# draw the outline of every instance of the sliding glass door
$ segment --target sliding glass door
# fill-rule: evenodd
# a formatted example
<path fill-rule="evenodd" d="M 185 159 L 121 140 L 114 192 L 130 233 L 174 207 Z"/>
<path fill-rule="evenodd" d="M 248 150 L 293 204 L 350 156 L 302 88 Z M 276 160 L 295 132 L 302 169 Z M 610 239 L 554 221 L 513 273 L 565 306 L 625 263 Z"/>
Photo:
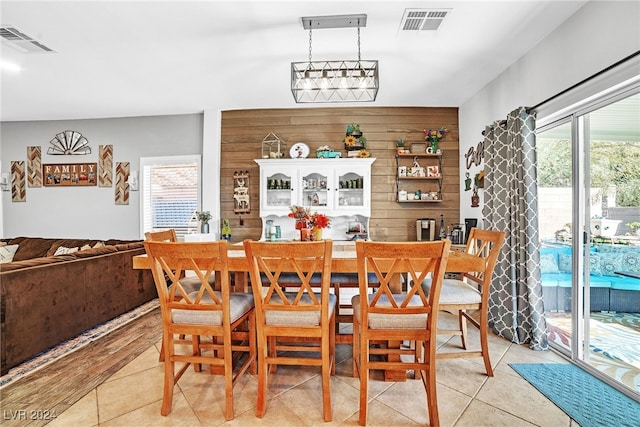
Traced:
<path fill-rule="evenodd" d="M 640 395 L 640 255 L 640 232 L 635 227 L 640 221 L 640 96 L 637 89 L 589 104 L 555 122 L 540 128 L 537 133 L 539 213 L 540 222 L 542 282 L 550 341 L 553 346 L 612 384 Z"/>

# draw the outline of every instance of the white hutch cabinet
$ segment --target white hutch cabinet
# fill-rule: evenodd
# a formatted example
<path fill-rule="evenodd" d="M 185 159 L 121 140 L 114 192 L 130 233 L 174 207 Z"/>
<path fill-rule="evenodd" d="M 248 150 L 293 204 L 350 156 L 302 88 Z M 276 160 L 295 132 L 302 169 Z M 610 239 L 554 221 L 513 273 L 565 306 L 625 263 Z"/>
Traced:
<path fill-rule="evenodd" d="M 262 238 L 266 237 L 264 232 L 267 219 L 282 228 L 281 239 L 290 240 L 296 237 L 293 219 L 287 217 L 293 205 L 308 207 L 312 213 L 317 211 L 330 217 L 332 221 L 330 228 L 324 230 L 323 237 L 338 240 L 350 239 L 357 235 L 349 233 L 350 225 L 359 223 L 368 231 L 371 208 L 371 168 L 374 158 L 332 159 L 319 158 L 315 159 L 258 159 L 254 161 L 260 165 L 260 216 L 263 222 Z"/>

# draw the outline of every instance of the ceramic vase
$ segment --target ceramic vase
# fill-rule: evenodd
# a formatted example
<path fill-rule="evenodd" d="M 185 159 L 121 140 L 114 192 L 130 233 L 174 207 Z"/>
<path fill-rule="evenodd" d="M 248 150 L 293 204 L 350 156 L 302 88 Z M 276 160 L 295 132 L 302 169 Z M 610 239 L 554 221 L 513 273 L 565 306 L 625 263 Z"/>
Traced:
<path fill-rule="evenodd" d="M 432 137 L 430 142 L 430 146 L 432 150 L 432 153 L 436 154 L 438 147 L 438 141 L 437 137 Z"/>
<path fill-rule="evenodd" d="M 308 228 L 302 228 L 301 230 L 300 228 L 301 241 L 311 241 L 312 239 L 312 229 Z"/>
<path fill-rule="evenodd" d="M 312 240 L 316 241 L 320 241 L 322 240 L 323 232 L 323 228 L 313 227 L 311 231 L 312 236 Z"/>

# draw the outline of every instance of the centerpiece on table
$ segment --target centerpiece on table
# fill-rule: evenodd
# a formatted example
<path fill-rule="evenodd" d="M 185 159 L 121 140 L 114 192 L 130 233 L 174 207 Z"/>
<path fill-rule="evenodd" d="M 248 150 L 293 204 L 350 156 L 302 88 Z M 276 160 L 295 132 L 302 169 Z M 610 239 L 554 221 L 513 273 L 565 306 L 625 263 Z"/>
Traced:
<path fill-rule="evenodd" d="M 430 144 L 431 152 L 436 155 L 438 148 L 438 143 L 445 135 L 448 131 L 447 127 L 442 127 L 439 129 L 434 129 L 424 130 L 424 139 Z"/>
<path fill-rule="evenodd" d="M 325 228 L 329 228 L 331 220 L 325 215 L 317 212 L 311 213 L 309 208 L 293 205 L 295 206 L 291 206 L 291 212 L 287 215 L 291 218 L 295 220 L 295 229 L 300 231 L 300 241 L 309 241 L 322 240 L 322 230 Z"/>

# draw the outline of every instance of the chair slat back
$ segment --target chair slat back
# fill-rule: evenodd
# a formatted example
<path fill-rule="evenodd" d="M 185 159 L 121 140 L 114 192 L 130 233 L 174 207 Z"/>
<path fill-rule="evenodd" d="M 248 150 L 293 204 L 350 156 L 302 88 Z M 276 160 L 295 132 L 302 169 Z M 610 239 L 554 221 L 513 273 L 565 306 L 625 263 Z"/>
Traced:
<path fill-rule="evenodd" d="M 322 311 L 322 316 L 328 316 L 328 304 L 330 284 L 332 253 L 332 240 L 327 240 L 312 242 L 265 242 L 245 240 L 244 244 L 246 256 L 250 264 L 250 275 L 257 312 L 258 322 L 262 312 L 271 310 L 284 311 Z M 313 288 L 321 287 L 321 299 L 317 296 Z M 298 287 L 295 293 L 285 291 L 294 286 Z M 283 283 L 280 277 L 285 278 Z"/>
<path fill-rule="evenodd" d="M 505 238 L 505 231 L 479 229 L 475 227 L 471 229 L 465 251 L 470 254 L 480 257 L 484 259 L 484 270 L 477 272 L 467 272 L 463 274 L 464 278 L 482 287 L 481 292 L 485 294 L 484 290 L 489 288 L 494 269 L 498 259 L 503 242 Z"/>
<path fill-rule="evenodd" d="M 163 242 L 161 241 L 172 242 L 177 242 L 177 237 L 175 229 L 169 229 L 165 230 L 152 232 L 145 232 L 145 239 L 151 241 L 158 241 Z"/>
<path fill-rule="evenodd" d="M 361 319 L 365 328 L 368 320 L 368 313 L 399 315 L 423 314 L 437 311 L 440 291 L 449 254 L 450 241 L 428 242 L 405 242 L 397 243 L 364 241 L 360 240 L 355 243 L 358 263 L 359 288 L 361 299 Z M 392 294 L 392 280 L 397 280 L 397 275 L 406 275 L 408 284 L 419 283 L 430 276 L 433 284 L 427 296 L 421 286 L 408 285 L 407 292 L 400 294 Z M 379 283 L 370 299 L 363 298 L 371 287 L 369 283 L 372 272 Z M 435 321 L 437 316 L 428 316 Z"/>
<path fill-rule="evenodd" d="M 176 242 L 163 242 L 145 241 L 145 247 L 147 254 L 151 260 L 153 275 L 162 308 L 169 311 L 176 309 L 183 310 L 222 310 L 224 316 L 228 315 L 229 285 L 229 276 L 227 258 L 227 240 L 222 240 L 218 242 L 196 242 L 192 243 Z M 183 288 L 179 280 L 188 271 L 193 272 L 200 282 L 199 290 L 190 294 Z M 220 271 L 220 282 L 221 292 L 216 292 L 212 287 L 210 277 Z M 174 284 L 170 287 L 167 286 L 167 282 Z"/>

